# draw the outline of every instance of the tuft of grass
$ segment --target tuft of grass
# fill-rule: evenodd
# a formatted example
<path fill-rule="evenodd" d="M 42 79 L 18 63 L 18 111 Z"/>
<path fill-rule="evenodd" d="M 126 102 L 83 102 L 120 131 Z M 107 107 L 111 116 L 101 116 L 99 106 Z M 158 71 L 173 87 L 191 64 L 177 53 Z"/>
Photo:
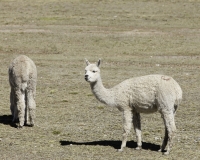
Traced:
<path fill-rule="evenodd" d="M 59 20 L 59 17 L 40 17 L 39 20 L 42 21 L 54 21 Z"/>
<path fill-rule="evenodd" d="M 73 91 L 75 92 L 69 92 L 69 94 L 76 95 L 79 93 L 77 92 Z"/>
<path fill-rule="evenodd" d="M 150 134 L 150 133 L 146 131 L 146 132 L 143 133 L 144 136 L 149 136 Z"/>
<path fill-rule="evenodd" d="M 50 94 L 54 94 L 56 91 L 57 90 L 52 90 L 51 89 Z"/>
<path fill-rule="evenodd" d="M 104 106 L 98 106 L 97 108 L 101 110 L 105 108 Z"/>
<path fill-rule="evenodd" d="M 61 131 L 55 130 L 51 132 L 55 135 L 57 135 L 61 134 Z"/>
<path fill-rule="evenodd" d="M 62 102 L 70 102 L 66 99 L 63 99 Z"/>

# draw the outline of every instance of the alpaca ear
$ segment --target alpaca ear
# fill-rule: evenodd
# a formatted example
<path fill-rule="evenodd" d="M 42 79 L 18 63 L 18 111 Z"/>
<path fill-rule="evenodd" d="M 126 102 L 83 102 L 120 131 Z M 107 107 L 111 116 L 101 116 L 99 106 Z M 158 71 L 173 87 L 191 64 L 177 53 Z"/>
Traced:
<path fill-rule="evenodd" d="M 101 61 L 101 59 L 99 59 L 97 63 L 97 67 L 100 67 Z"/>
<path fill-rule="evenodd" d="M 85 61 L 87 66 L 91 64 L 90 63 L 85 57 Z"/>

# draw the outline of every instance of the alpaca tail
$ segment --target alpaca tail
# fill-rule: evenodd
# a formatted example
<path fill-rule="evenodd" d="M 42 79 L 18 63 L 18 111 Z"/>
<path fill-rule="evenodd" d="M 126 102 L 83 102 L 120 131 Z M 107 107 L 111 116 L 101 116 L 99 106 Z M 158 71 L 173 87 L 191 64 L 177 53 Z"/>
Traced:
<path fill-rule="evenodd" d="M 174 115 L 175 115 L 179 105 L 180 105 L 182 98 L 178 99 L 177 99 L 175 104 L 174 105 Z"/>
<path fill-rule="evenodd" d="M 175 104 L 174 107 L 174 115 L 175 115 L 178 108 L 178 105 Z"/>

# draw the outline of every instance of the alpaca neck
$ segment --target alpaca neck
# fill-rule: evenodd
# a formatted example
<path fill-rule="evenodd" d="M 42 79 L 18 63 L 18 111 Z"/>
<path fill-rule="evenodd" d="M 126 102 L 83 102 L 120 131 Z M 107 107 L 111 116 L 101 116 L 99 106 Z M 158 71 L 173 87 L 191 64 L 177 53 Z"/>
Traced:
<path fill-rule="evenodd" d="M 109 89 L 107 89 L 103 86 L 101 78 L 100 78 L 95 82 L 90 84 L 92 91 L 96 98 L 101 102 L 105 104 L 110 106 L 114 106 L 114 97 L 113 92 Z"/>

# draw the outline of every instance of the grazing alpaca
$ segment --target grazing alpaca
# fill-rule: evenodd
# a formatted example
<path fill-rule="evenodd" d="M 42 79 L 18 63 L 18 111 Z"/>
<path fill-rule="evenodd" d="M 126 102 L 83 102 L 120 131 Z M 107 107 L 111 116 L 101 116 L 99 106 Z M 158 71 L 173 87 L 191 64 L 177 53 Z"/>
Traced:
<path fill-rule="evenodd" d="M 101 79 L 99 65 L 100 67 L 100 59 L 97 64 L 91 64 L 87 59 L 86 62 L 87 65 L 85 69 L 85 80 L 90 83 L 91 89 L 96 98 L 101 102 L 107 105 L 111 106 L 116 107 L 123 112 L 124 124 L 124 130 L 122 142 L 120 152 L 126 145 L 127 137 L 131 129 L 132 123 L 133 123 L 136 134 L 137 142 L 137 149 L 141 149 L 142 145 L 141 132 L 141 128 L 140 113 L 152 113 L 158 111 L 160 112 L 164 121 L 165 127 L 165 136 L 160 150 L 158 150 L 163 152 L 168 142 L 167 151 L 163 154 L 169 154 L 171 149 L 176 129 L 174 118 L 177 108 L 181 101 L 182 97 L 182 91 L 180 87 L 176 81 L 171 77 L 163 75 L 150 75 L 128 79 L 124 81 L 110 89 L 106 89 L 103 85 Z"/>
<path fill-rule="evenodd" d="M 20 128 L 24 126 L 24 122 L 25 122 L 31 126 L 34 126 L 35 112 L 36 107 L 35 100 L 37 75 L 37 71 L 36 67 L 34 63 L 31 59 L 24 55 L 20 55 L 12 61 L 9 67 L 9 80 L 11 89 L 10 96 L 10 107 L 13 118 L 13 122 L 17 119 L 19 118 L 19 124 L 18 128 Z"/>

